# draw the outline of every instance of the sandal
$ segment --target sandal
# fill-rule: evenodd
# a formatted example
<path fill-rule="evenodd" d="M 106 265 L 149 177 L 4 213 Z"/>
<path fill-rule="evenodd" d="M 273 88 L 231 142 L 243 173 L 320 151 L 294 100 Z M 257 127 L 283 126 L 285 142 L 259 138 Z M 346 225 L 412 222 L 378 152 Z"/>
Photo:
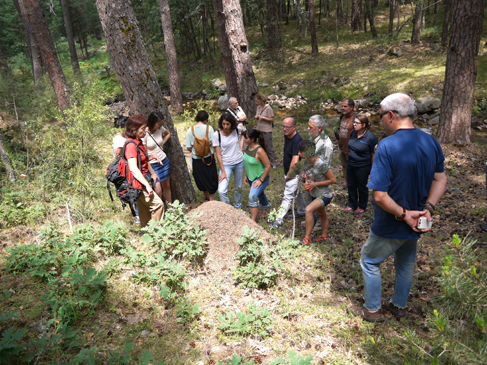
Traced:
<path fill-rule="evenodd" d="M 322 235 L 318 237 L 313 240 L 313 242 L 323 242 L 329 239 L 331 237 L 327 236 L 326 237 Z"/>
<path fill-rule="evenodd" d="M 311 244 L 311 240 L 309 238 L 305 237 L 304 236 L 303 240 L 300 241 L 300 244 L 304 245 L 308 245 Z"/>
<path fill-rule="evenodd" d="M 264 210 L 259 213 L 263 216 L 265 216 L 269 215 L 269 212 L 265 210 Z"/>

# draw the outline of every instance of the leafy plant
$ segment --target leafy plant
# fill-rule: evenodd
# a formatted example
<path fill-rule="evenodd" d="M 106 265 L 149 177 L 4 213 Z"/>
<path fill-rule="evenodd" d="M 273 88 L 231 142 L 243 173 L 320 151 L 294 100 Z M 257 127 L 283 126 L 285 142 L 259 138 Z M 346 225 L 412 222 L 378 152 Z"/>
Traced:
<path fill-rule="evenodd" d="M 218 365 L 254 365 L 253 359 L 247 362 L 243 362 L 242 358 L 235 354 L 234 354 L 231 360 L 228 360 L 224 362 L 220 360 L 218 363 Z"/>
<path fill-rule="evenodd" d="M 257 232 L 245 226 L 242 229 L 242 235 L 237 241 L 240 245 L 240 250 L 237 256 L 239 264 L 234 271 L 233 275 L 236 282 L 242 287 L 266 288 L 275 285 L 278 275 L 278 266 L 276 260 L 276 250 L 267 248 L 262 239 Z"/>
<path fill-rule="evenodd" d="M 231 312 L 218 317 L 221 323 L 221 324 L 218 328 L 226 334 L 236 334 L 244 336 L 253 335 L 259 336 L 263 338 L 269 336 L 271 328 L 270 311 L 266 308 L 260 308 L 255 305 L 251 305 L 247 310 L 248 314 L 240 312 L 235 315 Z"/>
<path fill-rule="evenodd" d="M 186 324 L 194 321 L 198 318 L 200 314 L 199 307 L 200 303 L 194 304 L 196 305 L 191 304 L 187 298 L 181 298 L 176 305 L 176 316 L 180 319 L 182 323 Z"/>
<path fill-rule="evenodd" d="M 165 252 L 168 259 L 180 259 L 184 258 L 190 261 L 201 263 L 206 253 L 207 243 L 205 237 L 205 233 L 198 225 L 194 226 L 187 215 L 183 211 L 185 205 L 176 200 L 167 211 L 162 222 L 150 221 L 148 226 L 142 229 L 143 234 L 142 241 L 150 245 L 159 251 Z"/>
<path fill-rule="evenodd" d="M 272 361 L 272 365 L 310 365 L 313 358 L 311 355 L 310 355 L 303 359 L 300 355 L 293 352 L 289 351 L 286 356 L 286 357 L 281 356 L 273 362 Z"/>

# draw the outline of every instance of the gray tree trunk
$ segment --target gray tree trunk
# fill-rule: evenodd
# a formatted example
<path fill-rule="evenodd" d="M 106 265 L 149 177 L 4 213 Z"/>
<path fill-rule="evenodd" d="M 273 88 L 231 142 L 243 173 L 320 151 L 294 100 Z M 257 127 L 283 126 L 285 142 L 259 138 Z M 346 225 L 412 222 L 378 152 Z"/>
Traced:
<path fill-rule="evenodd" d="M 309 0 L 309 8 L 310 28 L 311 40 L 312 50 L 312 54 L 314 55 L 318 54 L 318 48 L 316 31 L 315 22 L 315 16 L 314 5 L 313 0 Z"/>
<path fill-rule="evenodd" d="M 22 9 L 26 9 L 28 18 L 32 26 L 41 53 L 43 64 L 47 69 L 58 103 L 59 107 L 63 110 L 71 107 L 71 101 L 68 92 L 68 87 L 65 76 L 55 50 L 55 47 L 44 14 L 43 10 L 38 0 L 19 0 L 19 3 Z"/>
<path fill-rule="evenodd" d="M 440 142 L 448 143 L 471 144 L 471 116 L 477 71 L 477 62 L 484 15 L 484 0 L 463 0 L 455 2 L 451 27 L 451 34 L 448 50 L 439 124 L 437 136 Z"/>
<path fill-rule="evenodd" d="M 171 106 L 174 111 L 179 114 L 183 113 L 182 98 L 179 74 L 177 60 L 176 48 L 174 39 L 169 4 L 168 0 L 159 0 L 160 11 L 161 15 L 165 49 L 166 53 L 167 65 L 169 79 L 171 100 Z"/>
<path fill-rule="evenodd" d="M 243 25 L 241 8 L 238 0 L 213 0 L 214 9 L 217 25 L 220 45 L 228 94 L 238 99 L 240 105 L 248 116 L 254 116 L 256 108 L 253 97 L 258 90 L 251 62 L 248 43 Z"/>
<path fill-rule="evenodd" d="M 13 182 L 15 181 L 15 173 L 13 168 L 9 157 L 4 147 L 4 140 L 3 135 L 1 129 L 0 131 L 0 156 L 6 169 L 7 175 L 10 181 Z"/>
<path fill-rule="evenodd" d="M 278 49 L 282 48 L 282 41 L 279 20 L 279 12 L 278 5 L 276 0 L 267 0 L 267 34 L 268 32 L 267 47 L 272 48 Z"/>
<path fill-rule="evenodd" d="M 451 1 L 453 0 L 444 0 L 444 8 L 445 8 L 443 24 L 442 28 L 441 41 L 441 45 L 442 47 L 446 47 L 448 43 L 448 29 L 449 21 L 451 13 Z"/>
<path fill-rule="evenodd" d="M 415 45 L 419 44 L 420 38 L 421 26 L 422 12 L 423 14 L 422 8 L 423 10 L 423 1 L 419 0 L 416 4 L 413 22 L 413 27 L 411 41 L 411 45 Z"/>
<path fill-rule="evenodd" d="M 191 181 L 185 157 L 176 130 L 157 81 L 156 75 L 150 63 L 133 9 L 129 0 L 95 0 L 105 36 L 107 40 L 107 46 L 127 101 L 131 114 L 139 113 L 147 117 L 152 111 L 159 110 L 163 113 L 167 122 L 167 129 L 171 132 L 167 153 L 171 166 L 171 190 L 174 198 L 187 204 L 195 200 L 196 196 Z"/>
<path fill-rule="evenodd" d="M 80 74 L 80 68 L 77 55 L 76 49 L 71 23 L 70 14 L 69 16 L 68 0 L 61 0 L 61 3 L 67 38 L 69 47 L 70 56 L 74 74 Z"/>

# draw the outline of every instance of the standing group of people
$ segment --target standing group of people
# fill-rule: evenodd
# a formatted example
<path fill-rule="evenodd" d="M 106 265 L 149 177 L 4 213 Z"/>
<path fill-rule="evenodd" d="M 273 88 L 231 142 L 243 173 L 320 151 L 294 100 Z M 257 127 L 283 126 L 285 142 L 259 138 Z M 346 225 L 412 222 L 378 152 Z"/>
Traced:
<path fill-rule="evenodd" d="M 274 115 L 272 109 L 267 102 L 267 98 L 262 94 L 257 94 L 254 99 L 257 106 L 255 118 L 258 122 L 256 128 L 246 129 L 247 116 L 238 104 L 237 98 L 229 98 L 229 107 L 219 118 L 217 131 L 207 124 L 209 117 L 207 111 L 199 111 L 195 119 L 197 123 L 189 129 L 186 135 L 186 149 L 192 153 L 193 176 L 198 189 L 204 193 L 207 201 L 213 201 L 217 190 L 221 201 L 229 204 L 228 188 L 230 179 L 234 174 L 234 207 L 240 209 L 242 205 L 242 185 L 244 181 L 251 187 L 249 195 L 249 204 L 252 220 L 257 221 L 259 207 L 266 214 L 270 204 L 264 191 L 269 183 L 269 173 L 272 168 L 276 168 L 277 164 L 272 142 L 272 124 L 274 120 Z M 195 144 L 201 138 L 208 141 L 209 146 L 208 153 L 203 156 L 197 156 Z M 220 170 L 218 174 L 215 159 L 219 162 Z"/>
<path fill-rule="evenodd" d="M 374 190 L 374 220 L 367 241 L 362 248 L 360 262 L 363 272 L 365 305 L 350 308 L 353 313 L 370 322 L 381 322 L 385 320 L 381 309 L 385 309 L 397 316 L 406 316 L 406 305 L 413 278 L 418 238 L 432 228 L 420 228 L 420 218 L 431 222 L 435 207 L 445 191 L 447 180 L 444 170 L 444 156 L 438 142 L 431 136 L 415 128 L 412 122 L 415 114 L 414 102 L 407 94 L 391 94 L 381 102 L 380 121 L 388 137 L 379 142 L 369 130 L 369 121 L 365 116 L 355 114 L 353 100 L 347 99 L 342 104 L 343 112 L 338 133 L 341 163 L 348 193 L 348 205 L 344 210 L 362 214 L 367 206 L 369 188 Z M 272 132 L 273 112 L 260 93 L 255 99 L 258 108 L 256 118 L 259 122 L 256 129 L 245 129 L 246 117 L 235 98 L 228 109 L 219 119 L 217 132 L 207 125 L 209 115 L 204 111 L 198 112 L 195 125 L 187 133 L 186 146 L 192 153 L 193 173 L 198 189 L 204 191 L 207 200 L 214 200 L 214 194 L 218 190 L 222 201 L 229 203 L 228 183 L 233 173 L 235 182 L 234 203 L 238 209 L 242 203 L 242 181 L 250 185 L 249 203 L 252 219 L 256 221 L 259 207 L 267 210 L 270 206 L 264 191 L 269 183 L 269 172 L 277 165 L 272 144 Z M 325 209 L 333 197 L 332 185 L 337 181 L 330 167 L 333 148 L 330 138 L 324 133 L 325 121 L 320 115 L 313 115 L 308 122 L 309 139 L 304 140 L 296 130 L 296 121 L 292 118 L 284 118 L 284 178 L 286 182 L 283 200 L 274 223 L 274 228 L 280 227 L 293 199 L 297 201 L 297 214 L 305 217 L 306 234 L 301 243 L 310 244 L 313 227 L 321 223 L 322 235 L 314 240 L 318 242 L 328 239 L 329 222 Z M 142 193 L 138 200 L 140 222 L 143 227 L 151 219 L 160 220 L 165 210 L 161 196 L 170 202 L 169 164 L 162 147 L 171 136 L 163 126 L 163 115 L 155 111 L 147 119 L 140 115 L 134 115 L 128 119 L 124 136 L 116 138 L 119 148 L 114 144 L 114 154 L 123 154 L 128 163 L 129 173 L 127 177 Z M 381 297 L 380 264 L 393 254 L 396 270 L 393 296 L 389 299 Z M 207 155 L 195 156 L 194 144 L 197 137 L 205 137 L 210 145 Z M 218 175 L 214 155 L 215 151 L 220 167 Z M 300 188 L 300 181 L 304 182 L 304 195 Z"/>

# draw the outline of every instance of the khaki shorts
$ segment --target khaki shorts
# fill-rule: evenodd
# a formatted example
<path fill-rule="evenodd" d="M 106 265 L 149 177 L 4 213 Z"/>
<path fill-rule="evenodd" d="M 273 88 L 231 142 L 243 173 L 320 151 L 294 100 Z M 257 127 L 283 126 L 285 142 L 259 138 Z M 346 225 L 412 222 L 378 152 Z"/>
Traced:
<path fill-rule="evenodd" d="M 339 156 L 340 161 L 342 166 L 347 166 L 348 154 L 343 152 L 344 151 L 340 151 Z"/>

